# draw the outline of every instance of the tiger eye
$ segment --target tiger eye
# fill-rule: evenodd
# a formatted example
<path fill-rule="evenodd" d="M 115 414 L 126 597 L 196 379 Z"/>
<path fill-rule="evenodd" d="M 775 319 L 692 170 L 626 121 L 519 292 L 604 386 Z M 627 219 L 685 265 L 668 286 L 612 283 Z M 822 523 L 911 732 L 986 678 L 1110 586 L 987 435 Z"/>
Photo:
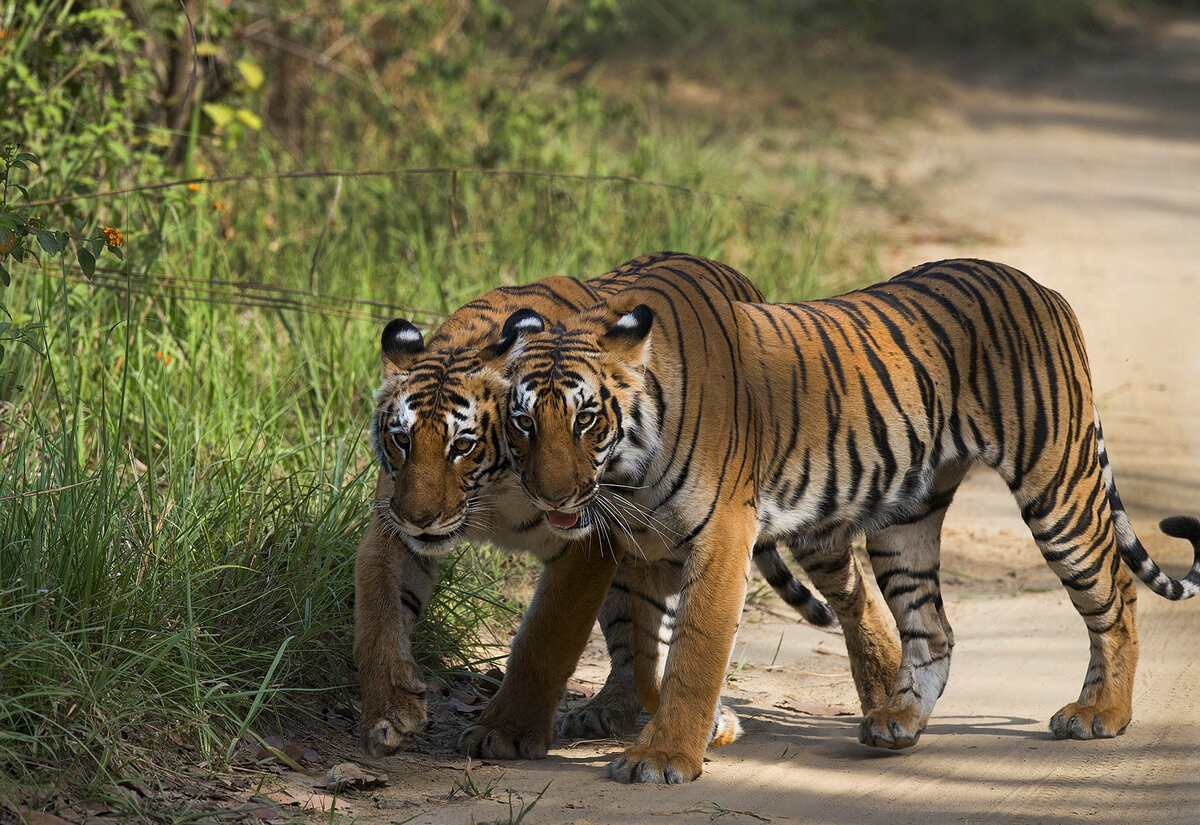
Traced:
<path fill-rule="evenodd" d="M 595 414 L 589 411 L 583 411 L 578 414 L 575 421 L 577 428 L 582 429 L 588 427 L 594 422 L 596 417 Z"/>
<path fill-rule="evenodd" d="M 399 431 L 392 433 L 392 440 L 396 447 L 407 452 L 411 443 L 408 433 L 404 431 Z"/>
<path fill-rule="evenodd" d="M 469 454 L 474 448 L 477 442 L 472 438 L 463 436 L 456 439 L 452 442 L 452 449 L 457 453 L 461 455 Z"/>
<path fill-rule="evenodd" d="M 517 427 L 519 429 L 527 433 L 532 432 L 535 424 L 534 420 L 528 415 L 519 413 L 512 416 L 512 421 Z"/>

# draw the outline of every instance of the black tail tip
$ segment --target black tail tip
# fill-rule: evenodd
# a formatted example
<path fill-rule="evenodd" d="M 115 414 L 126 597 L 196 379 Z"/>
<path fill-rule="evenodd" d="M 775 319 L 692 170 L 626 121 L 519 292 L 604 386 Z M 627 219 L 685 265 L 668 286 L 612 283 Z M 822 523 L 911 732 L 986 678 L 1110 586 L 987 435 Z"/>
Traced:
<path fill-rule="evenodd" d="M 827 603 L 814 599 L 804 612 L 804 618 L 812 625 L 818 627 L 831 627 L 837 625 L 837 619 L 835 613 Z"/>
<path fill-rule="evenodd" d="M 1192 516 L 1178 515 L 1163 519 L 1159 525 L 1162 532 L 1172 537 L 1186 539 L 1193 542 L 1200 542 L 1200 519 Z"/>

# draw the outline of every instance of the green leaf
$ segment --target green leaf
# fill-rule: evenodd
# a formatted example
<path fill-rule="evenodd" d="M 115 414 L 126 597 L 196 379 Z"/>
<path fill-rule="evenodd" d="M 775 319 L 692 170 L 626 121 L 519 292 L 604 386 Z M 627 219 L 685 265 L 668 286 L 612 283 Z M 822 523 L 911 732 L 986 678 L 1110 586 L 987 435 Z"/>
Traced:
<path fill-rule="evenodd" d="M 0 282 L 4 287 L 8 287 L 11 283 L 11 279 L 10 274 L 6 267 L 0 264 Z"/>
<path fill-rule="evenodd" d="M 109 251 L 119 260 L 123 261 L 124 259 L 123 253 L 120 247 L 108 247 Z"/>
<path fill-rule="evenodd" d="M 96 258 L 90 251 L 80 246 L 77 251 L 78 262 L 86 277 L 92 278 L 95 272 Z"/>
<path fill-rule="evenodd" d="M 35 231 L 36 238 L 42 249 L 48 254 L 52 255 L 56 254 L 60 251 L 58 246 L 57 239 L 53 233 L 44 231 Z"/>
<path fill-rule="evenodd" d="M 23 162 L 21 161 L 37 164 L 38 162 L 37 158 L 32 154 L 25 152 L 23 152 L 16 155 L 13 162 Z"/>
<path fill-rule="evenodd" d="M 83 231 L 87 224 L 87 222 L 85 219 L 76 217 L 77 218 L 73 218 L 73 223 L 77 231 Z"/>
<path fill-rule="evenodd" d="M 2 363 L 4 359 L 5 351 L 4 347 L 0 344 L 0 363 Z"/>
<path fill-rule="evenodd" d="M 262 125 L 262 121 L 260 117 L 248 109 L 244 108 L 238 108 L 235 113 L 237 120 L 244 124 L 249 128 L 257 131 L 261 129 Z"/>
<path fill-rule="evenodd" d="M 198 56 L 218 56 L 221 50 L 217 44 L 210 42 L 201 42 L 196 45 L 195 52 Z"/>
<path fill-rule="evenodd" d="M 223 128 L 232 123 L 235 117 L 234 110 L 230 107 L 222 104 L 210 103 L 205 103 L 202 107 L 203 111 L 213 122 L 217 128 Z"/>
<path fill-rule="evenodd" d="M 261 87 L 265 79 L 264 71 L 253 61 L 243 59 L 236 61 L 235 64 L 250 90 L 256 90 Z"/>

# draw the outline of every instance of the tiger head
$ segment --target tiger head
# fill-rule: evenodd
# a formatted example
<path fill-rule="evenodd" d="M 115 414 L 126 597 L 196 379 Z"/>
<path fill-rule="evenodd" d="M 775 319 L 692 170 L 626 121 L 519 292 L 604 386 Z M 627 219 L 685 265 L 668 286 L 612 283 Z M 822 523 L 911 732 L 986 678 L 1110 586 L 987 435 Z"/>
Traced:
<path fill-rule="evenodd" d="M 654 451 L 661 401 L 659 384 L 647 367 L 653 312 L 643 304 L 625 308 L 617 298 L 547 329 L 543 320 L 531 310 L 520 310 L 508 319 L 505 334 L 492 350 L 506 357 L 507 391 L 505 433 L 513 470 L 521 486 L 545 516 L 551 528 L 566 537 L 579 538 L 602 522 L 608 508 L 604 488 L 637 485 Z"/>
<path fill-rule="evenodd" d="M 397 318 L 388 324 L 382 335 L 383 384 L 377 393 L 371 424 L 371 442 L 383 473 L 391 483 L 391 497 L 376 502 L 377 515 L 416 554 L 442 556 L 466 537 L 472 515 L 481 516 L 479 493 L 507 473 L 500 408 L 506 388 L 502 375 L 482 361 L 478 350 L 455 348 L 426 350 L 422 334 L 409 322 Z"/>

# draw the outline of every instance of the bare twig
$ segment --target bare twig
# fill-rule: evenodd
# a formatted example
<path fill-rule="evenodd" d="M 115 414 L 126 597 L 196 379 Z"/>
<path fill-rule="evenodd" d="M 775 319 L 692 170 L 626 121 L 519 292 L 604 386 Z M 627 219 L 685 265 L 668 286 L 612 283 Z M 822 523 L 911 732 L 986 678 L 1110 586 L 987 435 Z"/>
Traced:
<path fill-rule="evenodd" d="M 679 193 L 707 200 L 726 200 L 789 217 L 800 217 L 800 213 L 793 209 L 741 196 L 715 192 L 688 186 L 621 175 L 602 175 L 554 172 L 546 170 L 524 169 L 504 169 L 446 166 L 442 167 L 415 167 L 386 170 L 330 171 L 316 170 L 293 172 L 197 177 L 113 189 L 90 193 L 79 193 L 29 202 L 31 206 L 57 205 L 79 200 L 95 200 L 133 193 L 148 192 L 184 187 L 190 184 L 210 184 L 315 179 L 336 177 L 357 178 L 413 177 L 451 175 L 478 175 L 488 177 L 531 178 L 631 185 Z"/>
<path fill-rule="evenodd" d="M 270 31 L 264 30 L 246 34 L 246 38 L 280 50 L 305 60 L 353 82 L 361 83 L 363 78 L 342 64 L 319 53 L 281 37 Z"/>
<path fill-rule="evenodd" d="M 31 497 L 56 493 L 94 483 L 99 479 L 93 478 L 84 481 L 68 485 L 52 488 L 28 491 L 22 493 L 0 496 L 0 501 L 5 501 Z"/>
<path fill-rule="evenodd" d="M 338 176 L 334 194 L 323 226 L 311 259 L 308 282 L 310 291 L 315 293 L 316 287 L 315 275 L 319 256 L 330 225 L 334 217 L 341 193 L 343 180 L 342 176 Z"/>

